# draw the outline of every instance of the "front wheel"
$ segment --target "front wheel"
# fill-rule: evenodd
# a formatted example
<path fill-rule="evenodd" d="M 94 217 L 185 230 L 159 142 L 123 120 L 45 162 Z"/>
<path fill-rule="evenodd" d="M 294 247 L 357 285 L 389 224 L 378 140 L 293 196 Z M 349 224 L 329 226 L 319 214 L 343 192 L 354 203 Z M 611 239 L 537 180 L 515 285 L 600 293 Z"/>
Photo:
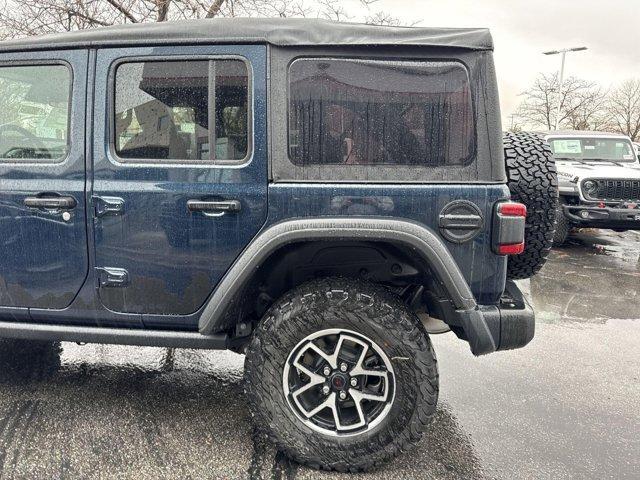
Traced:
<path fill-rule="evenodd" d="M 566 241 L 570 233 L 572 228 L 561 207 L 557 209 L 556 217 L 556 221 L 554 234 L 553 239 L 553 246 L 562 246 Z"/>
<path fill-rule="evenodd" d="M 279 449 L 297 461 L 313 467 L 342 471 L 362 471 L 375 467 L 419 440 L 435 411 L 438 393 L 438 376 L 436 360 L 428 335 L 415 315 L 394 295 L 382 287 L 354 280 L 333 278 L 309 282 L 288 293 L 273 306 L 257 329 L 247 351 L 245 370 L 245 384 L 250 408 L 258 429 L 267 434 Z"/>

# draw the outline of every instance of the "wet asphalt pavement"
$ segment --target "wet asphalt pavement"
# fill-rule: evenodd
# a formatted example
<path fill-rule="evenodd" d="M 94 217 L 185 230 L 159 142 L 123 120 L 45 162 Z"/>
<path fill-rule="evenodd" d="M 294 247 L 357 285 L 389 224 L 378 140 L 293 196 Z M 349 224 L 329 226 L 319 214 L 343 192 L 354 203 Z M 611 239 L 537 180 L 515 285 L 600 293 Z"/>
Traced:
<path fill-rule="evenodd" d="M 94 345 L 46 344 L 0 341 L 0 477 L 27 479 L 75 478 L 196 479 L 423 479 L 640 478 L 640 236 L 636 233 L 591 232 L 574 235 L 568 246 L 555 250 L 543 272 L 528 283 L 537 313 L 537 333 L 532 343 L 524 349 L 473 358 L 466 344 L 447 334 L 433 337 L 440 368 L 441 389 L 439 410 L 432 426 L 419 445 L 374 473 L 357 475 L 326 474 L 295 465 L 253 434 L 242 390 L 243 357 L 233 353 Z"/>

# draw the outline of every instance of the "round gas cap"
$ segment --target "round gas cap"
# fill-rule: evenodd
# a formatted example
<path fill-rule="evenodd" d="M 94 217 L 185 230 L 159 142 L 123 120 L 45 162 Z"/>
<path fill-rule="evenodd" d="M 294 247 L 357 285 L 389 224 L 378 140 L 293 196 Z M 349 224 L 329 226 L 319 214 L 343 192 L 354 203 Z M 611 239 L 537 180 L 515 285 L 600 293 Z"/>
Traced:
<path fill-rule="evenodd" d="M 439 216 L 439 227 L 441 235 L 446 239 L 454 243 L 463 243 L 471 240 L 477 236 L 481 231 L 484 225 L 484 219 L 481 209 L 475 204 L 466 200 L 456 200 L 446 205 L 442 210 Z"/>

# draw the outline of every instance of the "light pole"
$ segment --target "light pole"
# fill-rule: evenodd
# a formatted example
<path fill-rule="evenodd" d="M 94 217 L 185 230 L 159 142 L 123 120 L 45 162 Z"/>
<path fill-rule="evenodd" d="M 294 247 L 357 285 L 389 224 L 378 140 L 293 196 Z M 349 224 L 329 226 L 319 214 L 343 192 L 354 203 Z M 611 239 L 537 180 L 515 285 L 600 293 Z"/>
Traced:
<path fill-rule="evenodd" d="M 558 130 L 560 118 L 561 106 L 561 92 L 563 85 L 566 54 L 569 52 L 585 51 L 588 48 L 583 46 L 584 47 L 579 47 L 569 48 L 558 50 L 543 52 L 544 55 L 550 55 L 561 54 L 561 66 L 560 70 L 558 91 L 559 95 L 555 124 L 555 130 Z"/>

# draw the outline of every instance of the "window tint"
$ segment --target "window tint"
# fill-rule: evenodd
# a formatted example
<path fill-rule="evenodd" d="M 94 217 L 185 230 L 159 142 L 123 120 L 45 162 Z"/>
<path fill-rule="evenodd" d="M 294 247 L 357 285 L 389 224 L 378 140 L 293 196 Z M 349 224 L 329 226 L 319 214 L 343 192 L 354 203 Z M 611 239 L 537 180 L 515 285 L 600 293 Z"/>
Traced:
<path fill-rule="evenodd" d="M 475 138 L 472 103 L 467 71 L 461 64 L 453 62 L 424 62 L 329 59 L 298 59 L 291 64 L 289 75 L 289 147 L 291 160 L 298 165 L 325 164 L 396 165 L 440 166 L 465 164 L 473 154 Z"/>
<path fill-rule="evenodd" d="M 67 156 L 68 146 L 71 80 L 71 74 L 67 66 L 60 65 L 42 65 L 38 66 L 22 66 L 0 67 L 0 159 L 15 161 L 20 159 L 39 160 L 60 160 Z"/>
<path fill-rule="evenodd" d="M 116 71 L 115 100 L 115 149 L 118 156 L 126 159 L 208 161 L 219 160 L 239 160 L 246 157 L 248 149 L 248 77 L 246 65 L 239 60 L 195 61 L 162 61 L 127 63 L 120 65 Z"/>

